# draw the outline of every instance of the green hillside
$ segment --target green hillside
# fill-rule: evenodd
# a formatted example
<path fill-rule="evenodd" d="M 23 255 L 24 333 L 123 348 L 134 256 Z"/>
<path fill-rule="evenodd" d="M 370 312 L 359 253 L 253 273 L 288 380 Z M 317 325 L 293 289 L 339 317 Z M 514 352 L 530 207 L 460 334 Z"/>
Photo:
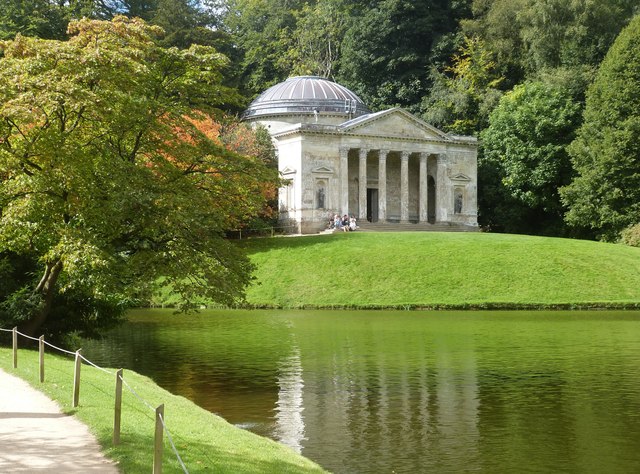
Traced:
<path fill-rule="evenodd" d="M 500 234 L 474 233 L 363 233 L 356 233 L 290 238 L 255 239 L 242 243 L 257 266 L 255 283 L 248 290 L 247 299 L 250 304 L 261 306 L 299 307 L 304 306 L 332 307 L 499 307 L 583 305 L 610 306 L 633 306 L 640 303 L 640 248 L 589 241 Z"/>

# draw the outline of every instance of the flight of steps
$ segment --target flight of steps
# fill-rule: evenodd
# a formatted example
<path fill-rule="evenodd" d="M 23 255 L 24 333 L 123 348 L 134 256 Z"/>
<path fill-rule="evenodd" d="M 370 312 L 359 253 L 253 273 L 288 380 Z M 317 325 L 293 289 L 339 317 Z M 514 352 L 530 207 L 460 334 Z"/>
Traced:
<path fill-rule="evenodd" d="M 448 232 L 474 232 L 479 231 L 479 227 L 474 227 L 461 224 L 449 223 L 445 222 L 431 224 L 427 223 L 411 223 L 375 222 L 362 221 L 358 222 L 359 230 L 364 231 L 388 232 L 411 231 L 425 231 Z"/>

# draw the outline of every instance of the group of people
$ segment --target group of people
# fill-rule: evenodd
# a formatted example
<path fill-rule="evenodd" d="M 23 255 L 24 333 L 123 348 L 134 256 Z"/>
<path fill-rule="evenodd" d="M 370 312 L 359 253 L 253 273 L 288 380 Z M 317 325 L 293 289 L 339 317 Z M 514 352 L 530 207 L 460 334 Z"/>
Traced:
<path fill-rule="evenodd" d="M 332 229 L 342 230 L 346 232 L 349 231 L 355 231 L 357 228 L 357 224 L 355 216 L 350 217 L 346 214 L 340 218 L 340 214 L 335 214 L 333 218 L 329 223 L 329 228 Z"/>

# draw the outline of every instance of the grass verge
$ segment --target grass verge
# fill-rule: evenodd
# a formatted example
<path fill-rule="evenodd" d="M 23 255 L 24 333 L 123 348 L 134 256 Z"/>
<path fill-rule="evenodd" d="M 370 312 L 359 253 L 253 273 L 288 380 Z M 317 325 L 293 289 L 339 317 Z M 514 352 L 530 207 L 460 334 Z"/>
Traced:
<path fill-rule="evenodd" d="M 295 238 L 277 238 L 248 240 L 241 243 L 256 266 L 254 284 L 247 290 L 247 300 L 250 306 L 292 308 L 505 309 L 640 308 L 640 249 L 622 245 L 579 240 L 502 234 L 417 232 L 389 233 L 357 232 Z"/>
<path fill-rule="evenodd" d="M 113 447 L 112 440 L 115 377 L 88 365 L 82 366 L 79 408 L 71 408 L 74 364 L 72 358 L 47 354 L 45 358 L 45 383 L 39 383 L 38 352 L 29 350 L 18 350 L 18 369 L 13 369 L 12 349 L 0 348 L 0 368 L 22 378 L 57 402 L 65 413 L 72 414 L 89 426 L 103 448 L 106 455 L 117 462 L 122 473 L 147 473 L 151 471 L 153 455 L 154 412 L 139 400 L 138 396 L 154 407 L 164 403 L 166 423 L 178 451 L 190 473 L 216 472 L 227 473 L 307 473 L 324 472 L 319 466 L 282 445 L 233 426 L 221 418 L 199 407 L 185 398 L 174 395 L 157 386 L 152 380 L 131 371 L 124 370 L 124 379 L 136 391 L 137 397 L 124 387 L 123 392 L 121 445 Z M 183 471 L 165 436 L 163 473 L 179 473 Z"/>

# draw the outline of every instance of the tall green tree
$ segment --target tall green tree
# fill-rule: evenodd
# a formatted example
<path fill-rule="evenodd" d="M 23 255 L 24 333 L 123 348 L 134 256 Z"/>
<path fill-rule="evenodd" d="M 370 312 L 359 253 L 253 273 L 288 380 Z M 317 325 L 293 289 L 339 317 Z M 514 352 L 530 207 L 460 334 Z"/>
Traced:
<path fill-rule="evenodd" d="M 372 5 L 368 2 L 356 9 L 343 43 L 339 79 L 361 96 L 374 110 L 397 105 L 416 111 L 430 84 L 428 71 L 433 59 L 432 55 L 434 47 L 442 36 L 452 31 L 455 27 L 456 16 L 449 0 L 434 0 L 419 2 L 412 2 L 404 0 L 379 0 Z"/>
<path fill-rule="evenodd" d="M 493 56 L 498 68 L 497 72 L 506 79 L 507 86 L 512 87 L 524 78 L 524 68 L 522 61 L 524 50 L 522 39 L 520 33 L 521 26 L 518 21 L 518 14 L 531 0 L 473 0 L 472 7 L 472 18 L 461 19 L 461 28 L 466 37 L 479 38 L 485 47 Z"/>
<path fill-rule="evenodd" d="M 512 86 L 546 68 L 568 67 L 584 65 L 598 65 L 618 34 L 638 9 L 637 0 L 473 0 L 473 18 L 463 20 L 461 26 L 466 35 L 481 38 L 488 49 L 494 53 L 500 72 L 507 80 L 507 84 Z"/>
<path fill-rule="evenodd" d="M 123 300 L 145 293 L 161 275 L 181 295 L 187 308 L 198 297 L 228 303 L 238 300 L 249 280 L 250 262 L 222 237 L 224 230 L 246 220 L 263 207 L 265 183 L 276 183 L 276 174 L 259 159 L 229 151 L 203 129 L 205 114 L 237 97 L 221 84 L 219 69 L 225 59 L 213 49 L 195 45 L 186 50 L 158 48 L 154 38 L 162 31 L 139 20 L 116 17 L 112 22 L 83 20 L 70 23 L 70 41 L 47 41 L 19 36 L 0 45 L 0 249 L 36 261 L 40 277 L 22 296 L 33 302 L 33 311 L 26 313 L 20 326 L 30 334 L 49 323 L 58 294 L 84 294 L 99 299 L 105 295 Z"/>
<path fill-rule="evenodd" d="M 573 138 L 581 108 L 567 91 L 538 82 L 519 85 L 501 99 L 498 106 L 491 115 L 489 127 L 482 132 L 483 154 L 480 160 L 481 208 L 493 210 L 491 217 L 482 212 L 483 224 L 495 229 L 516 233 L 555 235 L 564 235 L 563 207 L 559 195 L 558 188 L 569 183 L 572 176 L 572 168 L 566 148 Z"/>
<path fill-rule="evenodd" d="M 299 75 L 315 75 L 328 78 L 333 78 L 337 70 L 340 58 L 343 39 L 348 26 L 352 8 L 350 2 L 343 0 L 318 0 L 315 4 L 305 4 L 296 15 L 296 27 L 294 31 L 294 41 L 289 50 L 289 55 L 292 66 L 292 73 Z"/>
<path fill-rule="evenodd" d="M 423 116 L 427 122 L 431 123 L 445 130 L 461 134 L 475 135 L 488 126 L 489 115 L 497 104 L 502 94 L 499 88 L 504 78 L 496 74 L 497 66 L 490 53 L 479 38 L 465 38 L 464 44 L 452 58 L 452 65 L 448 67 L 442 72 L 434 68 L 432 72 L 433 84 L 429 93 L 423 100 L 422 106 L 424 110 Z"/>
<path fill-rule="evenodd" d="M 70 9 L 67 5 L 47 0 L 3 0 L 0 4 L 0 39 L 12 38 L 19 33 L 25 36 L 35 36 L 48 39 L 61 39 L 66 37 L 67 26 Z M 82 9 L 82 13 L 87 14 L 86 10 Z"/>
<path fill-rule="evenodd" d="M 525 66 L 528 71 L 537 71 L 544 68 L 569 67 L 584 65 L 596 66 L 601 62 L 620 31 L 629 21 L 638 7 L 637 0 L 530 0 L 527 6 L 518 12 L 518 22 L 521 26 L 520 34 L 526 53 Z"/>
<path fill-rule="evenodd" d="M 307 2 L 303 0 L 224 0 L 219 7 L 223 12 L 223 22 L 225 27 L 234 38 L 243 56 L 241 66 L 243 71 L 241 81 L 249 95 L 260 93 L 268 87 L 286 79 L 292 71 L 293 67 L 289 53 L 295 42 L 294 37 L 297 21 L 297 14 Z"/>
<path fill-rule="evenodd" d="M 584 120 L 576 139 L 571 145 L 569 150 L 577 175 L 571 184 L 562 189 L 563 200 L 569 209 L 565 219 L 570 225 L 592 229 L 602 239 L 615 240 L 625 227 L 640 222 L 640 142 L 638 138 L 640 131 L 640 16 L 636 16 L 620 34 L 606 56 L 598 71 L 596 79 L 588 90 Z"/>

